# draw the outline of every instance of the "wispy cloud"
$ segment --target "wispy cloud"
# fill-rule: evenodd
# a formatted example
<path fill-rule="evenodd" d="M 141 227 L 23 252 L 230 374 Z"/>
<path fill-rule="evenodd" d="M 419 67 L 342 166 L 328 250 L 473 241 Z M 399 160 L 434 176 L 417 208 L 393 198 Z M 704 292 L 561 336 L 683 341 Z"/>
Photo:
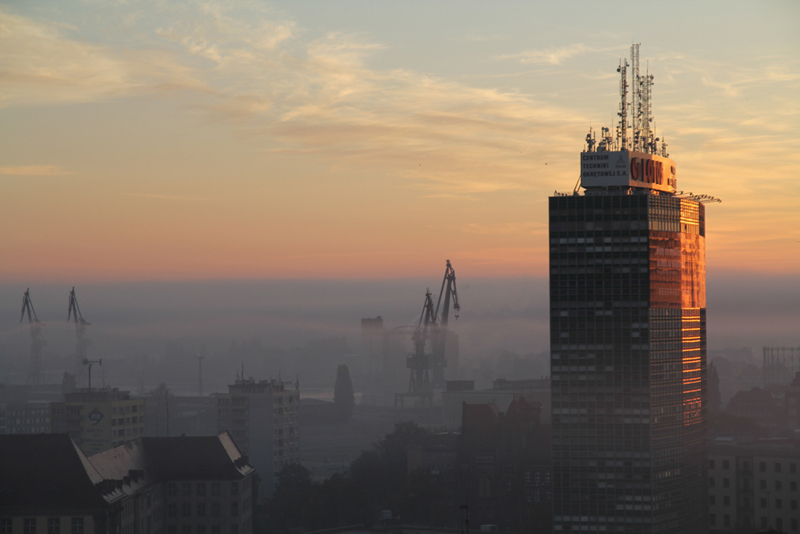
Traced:
<path fill-rule="evenodd" d="M 0 167 L 0 175 L 19 176 L 61 176 L 73 174 L 73 172 L 67 171 L 55 165 L 32 165 L 28 166 L 10 166 Z"/>
<path fill-rule="evenodd" d="M 573 57 L 594 51 L 594 50 L 586 46 L 582 43 L 578 43 L 569 46 L 556 48 L 550 48 L 538 50 L 528 50 L 515 54 L 500 56 L 500 59 L 517 59 L 520 63 L 527 64 L 541 64 L 558 65 Z"/>

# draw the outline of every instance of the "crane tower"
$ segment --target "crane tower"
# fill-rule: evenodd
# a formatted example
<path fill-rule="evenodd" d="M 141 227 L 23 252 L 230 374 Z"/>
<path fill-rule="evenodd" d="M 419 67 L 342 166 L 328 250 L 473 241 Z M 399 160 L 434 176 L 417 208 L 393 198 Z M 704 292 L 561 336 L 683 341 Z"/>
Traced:
<path fill-rule="evenodd" d="M 75 291 L 75 287 L 73 287 L 69 295 L 68 322 L 72 319 L 74 321 L 76 332 L 76 352 L 74 366 L 74 374 L 76 378 L 82 374 L 82 368 L 87 357 L 87 349 L 91 342 L 88 338 L 86 332 L 86 327 L 92 325 L 83 318 L 78 302 Z"/>
<path fill-rule="evenodd" d="M 41 331 L 42 324 L 37 317 L 28 288 L 24 294 L 20 321 L 21 323 L 27 313 L 28 321 L 30 326 L 31 342 L 31 348 L 30 369 L 28 377 L 28 383 L 35 385 L 39 385 L 44 383 L 44 377 L 41 357 L 42 349 L 47 344 L 42 336 Z"/>

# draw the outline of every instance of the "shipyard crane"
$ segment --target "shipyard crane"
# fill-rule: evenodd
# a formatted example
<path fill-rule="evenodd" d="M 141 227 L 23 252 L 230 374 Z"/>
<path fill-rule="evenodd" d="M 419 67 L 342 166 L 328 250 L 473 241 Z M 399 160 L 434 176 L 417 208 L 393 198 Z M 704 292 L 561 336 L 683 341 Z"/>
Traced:
<path fill-rule="evenodd" d="M 46 343 L 41 334 L 41 323 L 36 314 L 28 288 L 27 288 L 23 298 L 22 308 L 20 322 L 27 316 L 30 327 L 31 341 L 31 352 L 30 369 L 28 379 L 28 383 L 35 385 L 41 385 L 44 381 L 44 376 L 41 356 L 42 350 Z"/>
<path fill-rule="evenodd" d="M 430 385 L 430 378 L 429 374 L 431 357 L 426 351 L 426 347 L 436 326 L 436 317 L 430 289 L 426 289 L 425 298 L 418 323 L 412 335 L 412 340 L 414 344 L 414 352 L 406 360 L 406 366 L 410 370 L 409 385 L 407 393 L 395 393 L 395 406 L 405 406 L 405 397 L 411 397 L 419 399 L 423 405 L 432 405 L 433 394 Z"/>
<path fill-rule="evenodd" d="M 450 260 L 446 260 L 446 269 L 438 298 L 434 319 L 438 321 L 433 342 L 433 356 L 431 361 L 432 377 L 432 386 L 440 388 L 445 386 L 444 369 L 447 365 L 446 357 L 447 333 L 448 320 L 452 300 L 452 308 L 455 312 L 454 317 L 458 319 L 460 312 L 460 306 L 458 300 L 455 272 L 451 264 Z M 445 301 L 441 307 L 443 297 Z"/>
<path fill-rule="evenodd" d="M 74 373 L 76 377 L 81 375 L 82 367 L 87 359 L 87 349 L 91 342 L 88 338 L 86 332 L 86 327 L 92 325 L 83 318 L 78 302 L 75 291 L 75 287 L 73 287 L 69 295 L 68 321 L 73 320 L 75 325 L 76 333 L 76 353 L 74 367 Z"/>

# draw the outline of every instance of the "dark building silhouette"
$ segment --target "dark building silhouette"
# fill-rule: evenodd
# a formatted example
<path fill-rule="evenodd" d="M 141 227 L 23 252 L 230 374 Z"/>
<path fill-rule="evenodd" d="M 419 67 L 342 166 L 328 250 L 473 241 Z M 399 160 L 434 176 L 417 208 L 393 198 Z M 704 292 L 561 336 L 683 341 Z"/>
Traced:
<path fill-rule="evenodd" d="M 7 534 L 250 534 L 252 530 L 252 491 L 254 470 L 226 432 L 220 436 L 161 438 L 140 438 L 89 457 L 65 434 L 49 434 L 0 436 L 0 531 Z"/>

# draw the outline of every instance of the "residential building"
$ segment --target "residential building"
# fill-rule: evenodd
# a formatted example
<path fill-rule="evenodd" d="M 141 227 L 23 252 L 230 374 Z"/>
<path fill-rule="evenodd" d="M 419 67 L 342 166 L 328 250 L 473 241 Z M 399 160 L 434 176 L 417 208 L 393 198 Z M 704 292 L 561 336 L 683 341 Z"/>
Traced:
<path fill-rule="evenodd" d="M 283 382 L 279 380 L 259 380 L 251 379 L 237 380 L 235 384 L 229 386 L 229 393 L 217 394 L 218 428 L 220 432 L 229 432 L 242 452 L 256 469 L 261 482 L 259 490 L 263 496 L 271 496 L 275 487 L 275 474 L 285 465 L 299 462 L 299 424 L 298 420 L 299 382 L 294 384 Z"/>
<path fill-rule="evenodd" d="M 10 534 L 252 534 L 252 492 L 254 472 L 229 435 L 199 437 L 141 438 L 88 457 L 63 433 L 19 436 L 0 436 L 0 532 Z"/>
<path fill-rule="evenodd" d="M 719 439 L 709 448 L 708 465 L 708 496 L 710 533 L 730 532 L 751 533 L 772 529 L 787 533 L 800 533 L 800 444 L 796 441 L 776 439 L 745 441 L 730 439 Z"/>
<path fill-rule="evenodd" d="M 81 388 L 64 395 L 64 401 L 51 403 L 50 408 L 51 433 L 67 433 L 86 455 L 92 455 L 145 435 L 145 400 L 141 398 L 131 398 L 129 391 L 121 391 L 116 388 Z"/>

